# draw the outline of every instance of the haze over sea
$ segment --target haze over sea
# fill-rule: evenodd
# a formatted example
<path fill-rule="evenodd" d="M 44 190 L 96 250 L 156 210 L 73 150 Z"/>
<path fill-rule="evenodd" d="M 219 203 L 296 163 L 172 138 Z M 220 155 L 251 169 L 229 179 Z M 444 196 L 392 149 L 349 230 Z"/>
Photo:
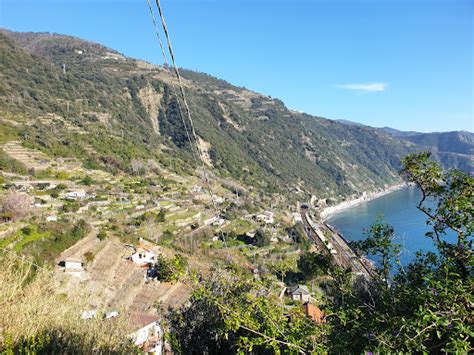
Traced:
<path fill-rule="evenodd" d="M 420 250 L 425 251 L 435 251 L 435 247 L 433 241 L 424 234 L 432 229 L 426 223 L 427 217 L 420 211 L 416 207 L 421 197 L 421 193 L 416 187 L 409 187 L 391 193 L 370 201 L 362 203 L 333 215 L 328 219 L 328 223 L 337 228 L 348 241 L 360 240 L 365 238 L 364 229 L 369 227 L 377 218 L 378 214 L 383 214 L 383 220 L 393 226 L 397 235 L 396 242 L 402 245 L 402 252 L 400 256 L 401 262 L 405 265 L 414 259 L 416 252 Z M 455 233 L 449 233 L 448 238 L 452 241 Z"/>

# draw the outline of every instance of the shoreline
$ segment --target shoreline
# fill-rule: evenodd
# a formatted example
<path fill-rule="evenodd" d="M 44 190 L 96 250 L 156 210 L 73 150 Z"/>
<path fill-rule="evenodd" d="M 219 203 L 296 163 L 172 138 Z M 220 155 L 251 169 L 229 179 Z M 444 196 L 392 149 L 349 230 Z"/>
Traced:
<path fill-rule="evenodd" d="M 357 198 L 346 201 L 341 202 L 333 206 L 326 207 L 320 210 L 319 214 L 322 221 L 327 221 L 327 219 L 336 214 L 350 208 L 365 202 L 367 202 L 391 193 L 402 189 L 411 186 L 411 185 L 404 182 L 399 184 L 393 185 L 386 188 L 381 191 L 369 192 L 364 192 L 363 195 Z"/>

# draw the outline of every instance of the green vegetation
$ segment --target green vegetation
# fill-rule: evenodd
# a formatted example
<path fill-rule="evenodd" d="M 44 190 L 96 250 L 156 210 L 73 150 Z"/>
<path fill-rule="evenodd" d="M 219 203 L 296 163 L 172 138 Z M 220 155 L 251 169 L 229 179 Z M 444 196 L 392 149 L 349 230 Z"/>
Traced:
<path fill-rule="evenodd" d="M 79 220 L 76 224 L 71 226 L 64 223 L 51 223 L 41 224 L 32 228 L 32 233 L 24 237 L 21 241 L 16 244 L 15 249 L 20 250 L 26 254 L 32 255 L 39 264 L 54 262 L 55 258 L 59 256 L 62 252 L 73 245 L 85 236 L 90 230 L 90 226 L 83 220 Z"/>
<path fill-rule="evenodd" d="M 172 281 L 177 280 L 184 275 L 187 266 L 187 262 L 186 258 L 179 254 L 177 254 L 172 258 L 168 258 L 162 255 L 158 255 L 155 265 L 153 266 L 157 279 L 161 281 Z"/>
<path fill-rule="evenodd" d="M 253 240 L 254 245 L 255 245 L 258 247 L 264 247 L 269 245 L 270 243 L 270 238 L 269 234 L 265 231 L 261 229 L 258 229 L 255 234 Z"/>
<path fill-rule="evenodd" d="M 0 149 L 0 169 L 7 172 L 17 173 L 20 174 L 25 175 L 28 173 L 28 169 L 22 164 L 16 160 L 12 159 L 5 153 L 3 149 Z"/>
<path fill-rule="evenodd" d="M 305 352 L 323 352 L 326 347 L 325 326 L 318 326 L 303 315 L 300 305 L 285 307 L 279 306 L 275 299 L 256 295 L 264 292 L 265 286 L 257 282 L 248 280 L 243 281 L 236 275 L 226 278 L 215 276 L 210 280 L 199 284 L 188 305 L 177 311 L 171 312 L 168 317 L 171 344 L 174 351 L 181 353 L 241 353 L 252 352 L 257 354 L 272 353 L 292 353 L 297 354 L 301 350 Z"/>
<path fill-rule="evenodd" d="M 323 275 L 327 275 L 333 266 L 332 261 L 330 257 L 323 254 L 312 252 L 307 252 L 301 255 L 297 263 L 298 268 L 302 273 L 303 277 L 308 280 L 310 280 Z"/>
<path fill-rule="evenodd" d="M 120 171 L 136 174 L 150 169 L 147 161 L 151 159 L 178 173 L 191 172 L 194 164 L 184 127 L 177 108 L 177 104 L 168 84 L 155 78 L 152 72 L 141 73 L 133 61 L 109 61 L 100 59 L 108 49 L 75 39 L 72 42 L 91 49 L 87 55 L 77 56 L 71 48 L 71 38 L 59 36 L 46 40 L 45 35 L 30 35 L 10 33 L 0 35 L 0 53 L 4 59 L 0 68 L 5 77 L 0 103 L 5 110 L 46 114 L 54 113 L 62 117 L 46 123 L 37 120 L 34 125 L 25 126 L 20 138 L 25 146 L 40 150 L 52 157 L 78 158 L 86 168 L 106 170 L 114 174 Z M 399 167 L 399 159 L 411 149 L 407 144 L 369 127 L 348 126 L 332 121 L 290 111 L 279 100 L 248 92 L 212 77 L 198 73 L 184 71 L 198 87 L 187 91 L 197 133 L 205 141 L 211 143 L 208 152 L 213 165 L 222 176 L 229 176 L 269 193 L 281 191 L 289 193 L 297 183 L 302 188 L 323 198 L 340 195 L 348 195 L 400 181 L 396 172 Z M 141 91 L 149 87 L 160 101 L 158 116 L 160 136 L 153 133 L 151 121 L 158 117 L 149 117 Z M 161 149 L 163 143 L 172 148 L 173 154 Z M 241 98 L 250 94 L 250 106 Z M 236 93 L 231 95 L 214 90 L 230 90 Z M 65 75 L 62 71 L 63 62 L 68 68 Z M 100 116 L 106 117 L 107 124 L 100 120 Z M 23 50 L 22 46 L 28 46 L 30 53 Z M 76 129 L 88 134 L 76 134 Z"/>
<path fill-rule="evenodd" d="M 437 164 L 429 160 L 429 154 L 423 153 L 405 157 L 403 173 L 409 181 L 417 184 L 424 196 L 417 207 L 428 216 L 428 222 L 434 229 L 426 235 L 436 244 L 439 253 L 420 253 L 408 267 L 394 270 L 393 259 L 400 247 L 394 243 L 394 229 L 379 219 L 369 230 L 367 241 L 358 244 L 360 250 L 375 256 L 381 262 L 371 280 L 354 278 L 350 270 L 342 270 L 317 253 L 304 253 L 298 261 L 298 269 L 309 280 L 321 275 L 327 275 L 322 281 L 326 296 L 323 305 L 327 312 L 326 323 L 317 326 L 298 313 L 298 306 L 283 307 L 266 291 L 265 284 L 252 281 L 241 275 L 215 275 L 211 280 L 199 284 L 189 304 L 169 315 L 170 337 L 174 349 L 185 353 L 195 348 L 202 352 L 232 353 L 253 351 L 257 353 L 273 352 L 282 353 L 314 352 L 323 353 L 469 353 L 474 332 L 472 324 L 473 303 L 472 252 L 474 179 L 467 174 L 456 171 L 443 172 Z M 291 263 L 282 262 L 274 266 L 274 270 L 284 279 L 286 273 L 293 269 Z M 456 233 L 457 241 L 446 241 L 445 232 L 449 229 Z M 438 204 L 435 208 L 424 205 L 427 198 L 435 198 Z"/>

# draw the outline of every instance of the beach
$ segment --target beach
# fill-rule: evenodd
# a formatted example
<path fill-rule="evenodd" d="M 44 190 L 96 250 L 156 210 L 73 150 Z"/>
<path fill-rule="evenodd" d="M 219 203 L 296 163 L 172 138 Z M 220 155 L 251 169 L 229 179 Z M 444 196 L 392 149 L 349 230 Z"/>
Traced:
<path fill-rule="evenodd" d="M 398 190 L 405 188 L 410 185 L 406 183 L 400 183 L 386 188 L 380 191 L 366 192 L 361 196 L 357 198 L 341 202 L 333 206 L 329 206 L 324 208 L 319 211 L 320 217 L 322 220 L 326 220 L 331 216 L 337 213 L 357 205 L 380 197 L 391 193 Z"/>

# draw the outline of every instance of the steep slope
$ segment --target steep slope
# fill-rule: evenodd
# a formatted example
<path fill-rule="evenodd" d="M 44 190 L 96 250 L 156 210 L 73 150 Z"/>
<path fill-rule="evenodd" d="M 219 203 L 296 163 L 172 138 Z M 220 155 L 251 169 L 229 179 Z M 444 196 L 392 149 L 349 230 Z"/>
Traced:
<path fill-rule="evenodd" d="M 468 172 L 473 170 L 474 138 L 474 134 L 466 131 L 439 132 L 427 133 L 407 132 L 397 131 L 394 133 L 384 128 L 384 130 L 394 136 L 412 143 L 423 149 L 431 151 L 434 157 L 442 163 L 445 168 L 455 167 Z"/>
<path fill-rule="evenodd" d="M 125 57 L 103 46 L 67 36 L 3 31 L 0 35 L 1 76 L 0 107 L 4 113 L 16 112 L 26 116 L 27 123 L 19 137 L 24 145 L 38 149 L 50 155 L 78 157 L 90 166 L 107 170 L 131 170 L 131 160 L 157 158 L 165 164 L 180 164 L 184 170 L 193 165 L 181 163 L 185 161 L 192 163 L 190 147 L 171 84 L 174 79 L 169 77 L 167 69 Z M 329 120 L 288 110 L 281 101 L 255 93 L 201 73 L 183 70 L 185 85 L 200 143 L 215 173 L 239 179 L 250 187 L 267 191 L 303 191 L 323 197 L 352 194 L 398 182 L 399 157 L 418 147 L 411 142 L 402 141 L 374 128 L 359 126 L 349 126 Z M 59 117 L 54 125 L 37 117 Z M 71 127 L 84 133 L 80 137 Z"/>

